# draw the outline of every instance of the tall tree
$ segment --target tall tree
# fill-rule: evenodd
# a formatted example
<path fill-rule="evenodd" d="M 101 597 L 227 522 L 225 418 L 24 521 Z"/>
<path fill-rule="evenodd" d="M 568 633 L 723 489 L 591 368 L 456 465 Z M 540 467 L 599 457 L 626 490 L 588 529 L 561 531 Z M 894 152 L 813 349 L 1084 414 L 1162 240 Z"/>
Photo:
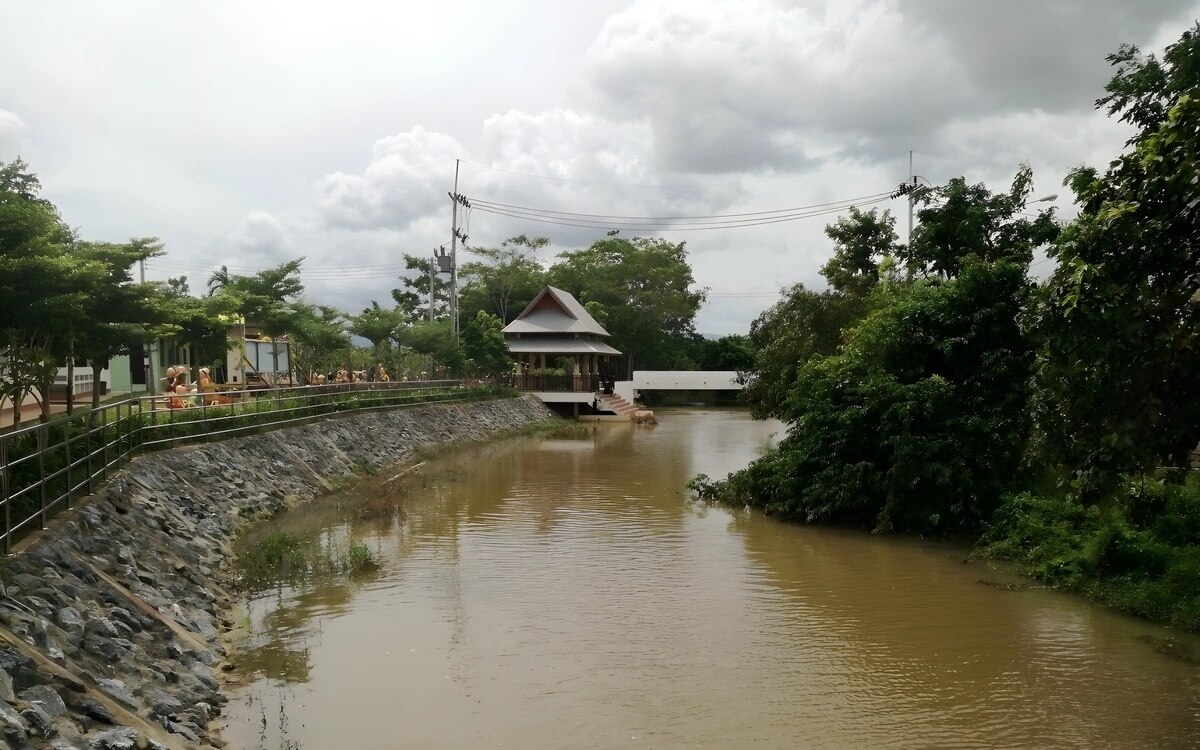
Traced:
<path fill-rule="evenodd" d="M 398 344 L 421 354 L 429 355 L 436 365 L 443 365 L 453 374 L 457 375 L 462 373 L 466 365 L 466 361 L 461 340 L 457 340 L 450 335 L 449 319 L 442 319 L 431 323 L 427 321 L 415 323 L 401 330 L 398 336 Z M 431 378 L 435 373 L 427 373 Z"/>
<path fill-rule="evenodd" d="M 496 376 L 509 372 L 513 362 L 503 332 L 504 325 L 498 316 L 479 310 L 474 317 L 463 327 L 463 351 L 475 373 L 486 376 Z"/>
<path fill-rule="evenodd" d="M 72 254 L 78 259 L 96 264 L 104 268 L 104 274 L 82 305 L 78 319 L 71 332 L 74 354 L 84 359 L 93 371 L 92 407 L 98 407 L 100 399 L 100 374 L 115 356 L 141 351 L 141 345 L 159 337 L 172 334 L 180 330 L 173 319 L 173 307 L 161 284 L 133 282 L 133 269 L 140 262 L 163 254 L 162 246 L 156 238 L 140 238 L 123 244 L 80 242 Z"/>
<path fill-rule="evenodd" d="M 1126 153 L 1111 162 L 1104 174 L 1089 168 L 1079 169 L 1067 180 L 1083 209 L 1050 253 L 1058 260 L 1036 317 L 1037 329 L 1045 342 L 1039 356 L 1036 412 L 1045 456 L 1076 472 L 1075 479 L 1086 498 L 1104 498 L 1115 488 L 1119 472 L 1141 470 L 1158 464 L 1186 465 L 1187 454 L 1200 440 L 1200 98 L 1200 28 L 1198 24 L 1167 48 L 1161 60 L 1127 46 L 1108 58 L 1117 70 L 1097 105 L 1137 129 Z"/>
<path fill-rule="evenodd" d="M 351 334 L 368 340 L 372 346 L 372 359 L 376 362 L 392 359 L 391 354 L 392 343 L 398 339 L 407 325 L 407 317 L 401 308 L 386 309 L 372 299 L 371 305 L 363 310 L 360 314 L 351 318 L 349 322 L 349 330 Z"/>
<path fill-rule="evenodd" d="M 1053 241 L 1060 231 L 1052 210 L 1040 212 L 1032 221 L 1023 217 L 1033 185 L 1033 172 L 1027 164 L 1021 164 L 1008 192 L 993 193 L 983 184 L 968 185 L 963 177 L 951 179 L 945 186 L 921 188 L 914 192 L 914 200 L 923 207 L 918 211 L 919 223 L 909 244 L 898 248 L 898 255 L 907 265 L 910 271 L 926 276 L 939 275 L 952 278 L 961 272 L 965 259 L 972 256 L 986 261 L 1005 259 L 1028 265 L 1035 249 Z"/>
<path fill-rule="evenodd" d="M 18 422 L 22 400 L 38 393 L 42 420 L 49 420 L 48 392 L 67 349 L 65 335 L 78 318 L 79 310 L 103 275 L 104 269 L 98 264 L 73 257 L 71 251 L 78 240 L 50 202 L 40 197 L 40 183 L 24 161 L 18 159 L 9 163 L 0 163 L 0 400 L 9 399 Z"/>
<path fill-rule="evenodd" d="M 607 328 L 612 335 L 613 346 L 623 351 L 626 371 L 631 375 L 635 367 L 684 369 L 695 364 L 689 361 L 691 339 L 695 334 L 695 316 L 706 295 L 706 290 L 696 288 L 684 243 L 672 243 L 662 239 L 642 238 L 625 239 L 613 236 L 596 242 L 588 248 L 563 253 L 548 274 L 551 283 L 573 294 L 582 302 L 599 302 L 608 313 Z"/>
<path fill-rule="evenodd" d="M 286 334 L 296 316 L 295 299 L 305 290 L 298 274 L 304 261 L 302 257 L 257 272 L 250 276 L 230 274 L 225 266 L 213 273 L 208 282 L 209 295 L 224 294 L 232 301 L 238 312 L 246 321 L 254 323 L 272 339 L 273 371 L 279 373 L 277 338 Z"/>
<path fill-rule="evenodd" d="M 813 356 L 835 354 L 844 339 L 844 331 L 864 317 L 878 302 L 871 294 L 882 280 L 895 282 L 895 256 L 899 249 L 894 219 L 887 210 L 880 214 L 874 210 L 863 212 L 852 208 L 849 214 L 826 227 L 825 233 L 834 243 L 833 255 L 821 270 L 829 285 L 829 290 L 818 292 L 798 284 L 786 290 L 781 300 L 752 321 L 748 344 L 755 358 L 742 398 L 751 404 L 757 417 L 781 417 L 801 367 Z"/>
<path fill-rule="evenodd" d="M 825 227 L 825 233 L 834 243 L 834 251 L 830 259 L 821 269 L 821 273 L 835 292 L 860 296 L 865 295 L 879 280 L 880 264 L 886 259 L 894 256 L 899 248 L 898 237 L 895 231 L 895 218 L 886 210 L 879 214 L 875 208 L 866 213 L 852 206 L 848 215 Z"/>
<path fill-rule="evenodd" d="M 463 265 L 460 277 L 460 312 L 466 320 L 474 320 L 476 311 L 482 310 L 496 316 L 505 324 L 511 322 L 545 285 L 546 272 L 535 256 L 536 251 L 548 245 L 550 241 L 544 237 L 529 238 L 524 234 L 505 240 L 499 248 L 478 248 L 471 251 L 483 260 Z"/>
<path fill-rule="evenodd" d="M 340 311 L 332 307 L 299 304 L 295 307 L 289 330 L 290 336 L 290 349 L 294 365 L 302 383 L 311 384 L 310 375 L 315 372 L 331 369 L 344 359 L 343 355 L 350 346 L 346 320 Z"/>
<path fill-rule="evenodd" d="M 432 278 L 433 298 L 433 317 L 438 319 L 448 316 L 450 289 L 450 276 L 438 274 L 433 259 L 404 254 L 406 273 L 400 276 L 401 286 L 392 290 L 391 294 L 398 307 L 405 313 L 408 322 L 429 321 L 429 294 L 431 283 L 430 270 L 435 271 Z"/>

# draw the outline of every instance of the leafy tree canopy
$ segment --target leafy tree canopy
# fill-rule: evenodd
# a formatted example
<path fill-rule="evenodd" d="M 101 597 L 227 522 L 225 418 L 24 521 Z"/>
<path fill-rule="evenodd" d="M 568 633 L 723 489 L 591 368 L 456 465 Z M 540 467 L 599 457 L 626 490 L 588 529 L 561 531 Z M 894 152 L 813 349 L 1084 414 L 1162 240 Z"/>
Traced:
<path fill-rule="evenodd" d="M 571 293 L 583 303 L 599 302 L 608 313 L 607 329 L 612 335 L 612 345 L 624 353 L 628 373 L 636 367 L 671 369 L 684 369 L 695 364 L 688 359 L 696 314 L 706 295 L 704 289 L 694 289 L 695 282 L 683 243 L 672 243 L 662 239 L 609 237 L 581 250 L 565 252 L 549 272 L 550 283 Z"/>
<path fill-rule="evenodd" d="M 1200 162 L 1200 33 L 1198 25 L 1168 47 L 1161 61 L 1128 45 L 1108 58 L 1117 69 L 1098 105 L 1138 129 L 1129 142 L 1130 150 L 1110 163 L 1106 172 L 1081 167 L 1067 179 L 1083 209 L 1051 251 L 1058 262 L 1036 314 L 1036 330 L 1044 343 L 1038 361 L 1039 386 L 1035 406 L 1043 457 L 1075 471 L 1076 486 L 1092 498 L 1113 492 L 1118 474 L 1159 464 L 1184 465 L 1200 436 Z"/>
<path fill-rule="evenodd" d="M 476 248 L 471 251 L 482 260 L 462 265 L 460 276 L 460 314 L 464 320 L 474 320 L 476 311 L 482 310 L 496 316 L 505 324 L 512 321 L 546 284 L 546 272 L 535 256 L 536 251 L 548 245 L 550 241 L 544 237 L 529 238 L 524 234 L 504 240 L 499 248 Z"/>

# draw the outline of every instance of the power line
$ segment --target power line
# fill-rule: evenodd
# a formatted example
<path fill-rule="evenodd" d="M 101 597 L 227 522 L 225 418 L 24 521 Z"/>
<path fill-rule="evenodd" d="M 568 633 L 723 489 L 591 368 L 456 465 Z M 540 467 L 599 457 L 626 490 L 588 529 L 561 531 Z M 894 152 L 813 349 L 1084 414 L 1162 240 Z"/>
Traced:
<path fill-rule="evenodd" d="M 594 219 L 626 219 L 638 221 L 677 221 L 689 223 L 705 220 L 729 220 L 747 217 L 765 217 L 769 215 L 787 214 L 815 209 L 856 203 L 861 201 L 872 200 L 891 195 L 891 191 L 887 192 L 804 206 L 753 212 L 725 214 L 686 216 L 657 216 L 611 215 L 561 211 L 508 204 L 480 199 L 471 199 L 471 204 L 513 211 L 531 212 L 540 214 L 559 215 L 565 218 Z"/>
<path fill-rule="evenodd" d="M 478 204 L 475 208 L 484 213 L 546 224 L 606 230 L 621 229 L 652 231 L 696 231 L 712 229 L 728 229 L 766 225 L 840 213 L 857 206 L 868 206 L 891 200 L 890 193 L 879 198 L 822 209 L 768 217 L 699 222 L 695 221 L 678 224 L 663 222 L 656 224 L 625 221 L 606 221 L 598 219 L 577 219 L 524 211 L 501 210 Z"/>
<path fill-rule="evenodd" d="M 191 267 L 197 269 L 215 269 L 223 267 L 231 271 L 256 271 L 265 270 L 274 266 L 253 266 L 233 265 L 221 263 L 205 264 L 191 262 L 171 256 L 160 256 L 149 260 L 151 262 L 170 265 Z M 389 264 L 364 265 L 356 266 L 325 266 L 301 267 L 301 271 L 330 271 L 384 269 L 396 266 L 403 266 L 402 262 Z"/>

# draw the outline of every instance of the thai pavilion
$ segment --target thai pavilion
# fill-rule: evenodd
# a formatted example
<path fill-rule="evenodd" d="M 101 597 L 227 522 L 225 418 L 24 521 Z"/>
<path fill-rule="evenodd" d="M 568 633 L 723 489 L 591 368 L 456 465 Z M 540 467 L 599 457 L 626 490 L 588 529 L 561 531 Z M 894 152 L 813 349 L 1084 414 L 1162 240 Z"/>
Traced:
<path fill-rule="evenodd" d="M 519 390 L 564 393 L 591 394 L 599 389 L 599 374 L 611 372 L 615 369 L 610 360 L 622 354 L 607 343 L 610 335 L 569 292 L 547 285 L 504 330 L 509 350 L 518 364 L 517 386 Z M 547 375 L 546 370 L 562 368 L 564 375 Z M 583 401 L 592 400 L 590 394 Z"/>

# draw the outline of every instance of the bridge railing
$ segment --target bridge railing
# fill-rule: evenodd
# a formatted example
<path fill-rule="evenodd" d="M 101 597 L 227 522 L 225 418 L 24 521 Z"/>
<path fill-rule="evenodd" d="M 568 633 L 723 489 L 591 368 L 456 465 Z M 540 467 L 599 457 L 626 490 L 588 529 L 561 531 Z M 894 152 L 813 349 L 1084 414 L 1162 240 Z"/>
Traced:
<path fill-rule="evenodd" d="M 138 452 L 222 439 L 299 424 L 326 416 L 435 403 L 476 401 L 495 396 L 502 388 L 456 380 L 339 384 L 199 393 L 168 397 L 139 396 L 48 422 L 0 433 L 0 551 L 9 555 L 14 541 L 35 530 L 45 528 L 49 518 L 91 492 Z"/>

